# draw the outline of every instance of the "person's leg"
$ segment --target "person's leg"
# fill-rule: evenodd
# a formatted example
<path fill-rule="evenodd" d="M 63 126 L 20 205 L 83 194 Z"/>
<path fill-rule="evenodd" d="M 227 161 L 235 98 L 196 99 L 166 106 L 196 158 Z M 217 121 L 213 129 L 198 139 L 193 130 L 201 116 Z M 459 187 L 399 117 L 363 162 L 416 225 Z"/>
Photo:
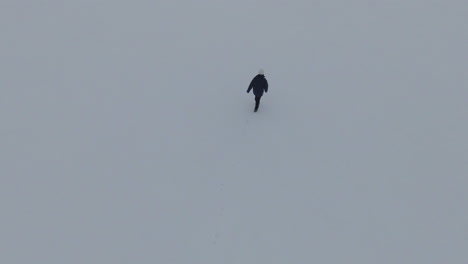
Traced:
<path fill-rule="evenodd" d="M 256 103 L 255 106 L 255 110 L 254 110 L 256 113 L 259 107 L 261 97 L 260 96 L 256 96 L 255 99 Z"/>

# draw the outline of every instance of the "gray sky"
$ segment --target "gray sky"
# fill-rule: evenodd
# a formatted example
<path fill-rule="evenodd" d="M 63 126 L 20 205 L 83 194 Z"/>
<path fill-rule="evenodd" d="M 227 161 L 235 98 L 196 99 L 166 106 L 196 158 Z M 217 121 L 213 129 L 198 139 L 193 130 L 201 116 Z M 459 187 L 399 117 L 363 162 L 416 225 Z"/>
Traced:
<path fill-rule="evenodd" d="M 0 263 L 176 263 L 382 263 L 466 264 L 468 260 L 468 195 L 466 191 L 468 170 L 468 65 L 467 46 L 468 4 L 464 1 L 324 1 L 147 1 L 99 0 L 64 1 L 0 0 L 0 90 L 0 220 Z M 244 92 L 259 68 L 264 68 L 270 86 L 258 113 L 253 114 L 254 97 Z"/>

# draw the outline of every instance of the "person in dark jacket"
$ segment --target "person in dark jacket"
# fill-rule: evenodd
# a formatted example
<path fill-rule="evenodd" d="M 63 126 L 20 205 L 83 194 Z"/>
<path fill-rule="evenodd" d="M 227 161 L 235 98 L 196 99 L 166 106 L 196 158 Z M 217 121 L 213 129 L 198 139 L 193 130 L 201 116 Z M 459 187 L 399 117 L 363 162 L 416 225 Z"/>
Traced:
<path fill-rule="evenodd" d="M 253 92 L 255 96 L 255 103 L 256 101 L 254 112 L 257 112 L 259 107 L 261 97 L 262 97 L 264 92 L 268 92 L 268 83 L 264 75 L 264 71 L 262 69 L 258 72 L 260 73 L 254 77 L 249 86 L 247 90 L 248 94 L 253 88 Z"/>

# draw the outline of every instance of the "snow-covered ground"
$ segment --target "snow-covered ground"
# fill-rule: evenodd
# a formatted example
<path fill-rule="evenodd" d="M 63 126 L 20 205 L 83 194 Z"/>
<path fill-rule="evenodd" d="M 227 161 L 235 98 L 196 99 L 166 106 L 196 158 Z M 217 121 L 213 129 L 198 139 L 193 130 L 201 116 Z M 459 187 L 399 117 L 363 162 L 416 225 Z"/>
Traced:
<path fill-rule="evenodd" d="M 1 0 L 0 9 L 0 264 L 39 263 L 56 264 L 151 263 L 166 264 L 199 263 L 246 263 L 468 264 L 468 1 L 397 0 L 211 1 L 90 0 L 70 1 Z M 253 113 L 254 99 L 245 89 L 261 67 L 271 85 L 257 113 Z"/>

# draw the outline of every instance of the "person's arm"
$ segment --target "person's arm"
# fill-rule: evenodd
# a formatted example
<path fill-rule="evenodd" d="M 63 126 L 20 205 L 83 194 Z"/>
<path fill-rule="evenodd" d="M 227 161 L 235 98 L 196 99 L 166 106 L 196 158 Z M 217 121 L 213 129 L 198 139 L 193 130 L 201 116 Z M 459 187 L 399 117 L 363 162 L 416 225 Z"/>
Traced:
<path fill-rule="evenodd" d="M 253 87 L 254 82 L 255 78 L 251 81 L 251 82 L 248 88 L 247 92 L 248 94 Z"/>
<path fill-rule="evenodd" d="M 266 79 L 265 80 L 265 89 L 264 89 L 267 94 L 268 91 L 268 83 Z"/>

